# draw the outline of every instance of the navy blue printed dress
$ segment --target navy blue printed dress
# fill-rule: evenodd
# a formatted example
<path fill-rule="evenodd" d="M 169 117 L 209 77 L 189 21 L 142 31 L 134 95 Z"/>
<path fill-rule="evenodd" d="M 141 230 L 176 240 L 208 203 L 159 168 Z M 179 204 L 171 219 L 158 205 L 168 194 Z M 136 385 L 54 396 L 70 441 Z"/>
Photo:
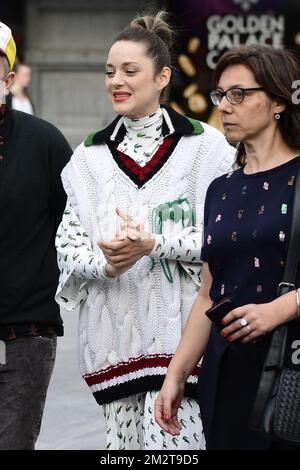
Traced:
<path fill-rule="evenodd" d="M 229 296 L 237 307 L 251 303 L 261 304 L 274 300 L 277 296 L 277 287 L 283 276 L 285 261 L 289 244 L 295 182 L 300 163 L 300 156 L 292 160 L 271 170 L 248 175 L 244 173 L 242 168 L 214 180 L 209 187 L 206 198 L 204 220 L 204 244 L 202 250 L 202 260 L 208 263 L 213 278 L 210 294 L 212 300 L 216 301 Z M 266 449 L 270 447 L 270 442 L 249 429 L 248 422 L 270 338 L 269 334 L 254 343 L 243 344 L 237 341 L 230 343 L 220 336 L 220 332 L 213 326 L 203 361 L 198 384 L 199 400 L 208 448 L 219 449 Z M 298 272 L 298 287 L 300 284 L 300 277 Z"/>

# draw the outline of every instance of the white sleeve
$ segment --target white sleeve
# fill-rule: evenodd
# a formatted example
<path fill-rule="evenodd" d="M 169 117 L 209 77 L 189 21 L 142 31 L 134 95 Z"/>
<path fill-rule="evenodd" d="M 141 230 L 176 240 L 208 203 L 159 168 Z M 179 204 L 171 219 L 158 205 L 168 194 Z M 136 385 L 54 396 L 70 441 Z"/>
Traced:
<path fill-rule="evenodd" d="M 161 260 L 161 263 L 168 262 L 162 260 L 176 260 L 193 279 L 196 284 L 200 286 L 200 275 L 202 264 L 200 257 L 201 256 L 203 224 L 203 214 L 201 209 L 201 213 L 196 214 L 197 225 L 195 225 L 193 220 L 190 216 L 190 223 L 181 230 L 176 232 L 170 233 L 167 223 L 162 227 L 163 216 L 159 220 L 160 224 L 155 224 L 155 235 L 154 246 L 149 256 L 155 259 Z M 203 123 L 204 131 L 199 148 L 199 159 L 203 162 L 201 166 L 201 176 L 206 183 L 203 187 L 207 188 L 212 181 L 217 177 L 234 169 L 234 162 L 236 149 L 229 144 L 222 133 L 208 124 Z M 185 207 L 181 207 L 182 213 L 188 214 L 189 208 L 187 203 Z M 203 208 L 205 197 L 205 190 L 201 195 L 201 208 Z"/>
<path fill-rule="evenodd" d="M 202 264 L 200 257 L 202 242 L 202 232 L 201 227 L 197 225 L 198 226 L 193 226 L 187 227 L 176 236 L 160 235 L 156 234 L 155 239 L 154 246 L 149 256 L 156 259 L 166 259 L 178 261 L 184 269 L 192 278 L 197 285 L 200 285 L 200 276 Z"/>
<path fill-rule="evenodd" d="M 172 236 L 155 234 L 154 246 L 149 256 L 158 259 L 164 258 L 182 261 L 187 261 L 190 263 L 200 263 L 201 237 L 201 231 L 199 226 L 191 226 L 186 228 L 176 236 Z"/>
<path fill-rule="evenodd" d="M 108 279 L 105 269 L 106 265 L 106 260 L 102 252 L 99 254 L 94 253 L 92 249 L 91 242 L 88 235 L 85 231 L 69 201 L 67 203 L 63 216 L 62 221 L 58 228 L 56 238 L 56 246 L 58 258 L 58 265 L 60 272 L 59 284 L 57 290 L 55 298 L 58 303 L 66 309 L 69 310 L 76 308 L 86 297 L 86 287 L 89 281 L 97 279 L 102 280 Z"/>

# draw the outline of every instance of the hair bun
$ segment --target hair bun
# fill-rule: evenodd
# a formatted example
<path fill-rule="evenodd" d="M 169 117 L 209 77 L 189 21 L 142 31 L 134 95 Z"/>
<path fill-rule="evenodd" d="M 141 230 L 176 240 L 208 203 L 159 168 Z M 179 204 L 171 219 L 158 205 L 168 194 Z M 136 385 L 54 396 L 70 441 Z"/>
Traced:
<path fill-rule="evenodd" d="M 165 43 L 166 47 L 170 50 L 173 44 L 174 40 L 173 38 L 174 34 L 170 26 L 167 21 L 168 15 L 166 11 L 162 10 L 155 15 L 149 15 L 139 16 L 132 20 L 130 24 L 130 28 L 146 29 L 146 30 L 159 36 L 161 40 Z"/>

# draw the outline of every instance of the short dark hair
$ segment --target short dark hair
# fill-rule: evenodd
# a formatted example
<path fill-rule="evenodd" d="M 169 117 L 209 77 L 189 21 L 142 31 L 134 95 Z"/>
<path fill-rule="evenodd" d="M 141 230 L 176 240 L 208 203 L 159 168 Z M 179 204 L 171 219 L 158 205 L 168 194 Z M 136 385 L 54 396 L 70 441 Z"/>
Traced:
<path fill-rule="evenodd" d="M 164 67 L 168 67 L 172 68 L 172 60 L 171 51 L 173 43 L 174 34 L 167 21 L 167 14 L 163 9 L 155 15 L 138 16 L 117 36 L 113 44 L 119 41 L 132 41 L 142 43 L 144 43 L 146 47 L 146 53 L 153 61 L 155 74 L 161 72 Z M 168 87 L 161 92 L 163 97 L 166 95 Z"/>
<path fill-rule="evenodd" d="M 276 49 L 270 46 L 258 45 L 251 45 L 231 49 L 220 57 L 215 70 L 213 80 L 213 87 L 216 88 L 223 72 L 228 67 L 234 65 L 243 65 L 249 69 L 253 74 L 258 84 L 265 89 L 271 99 L 276 99 L 280 102 L 285 105 L 285 111 L 281 113 L 281 119 L 278 120 L 278 124 L 283 140 L 290 149 L 300 150 L 300 106 L 292 102 L 292 98 L 293 90 L 292 85 L 295 80 L 300 79 L 300 62 L 299 58 L 294 51 L 281 49 Z M 237 163 L 243 166 L 246 162 L 245 146 L 241 142 L 238 147 L 237 156 Z"/>

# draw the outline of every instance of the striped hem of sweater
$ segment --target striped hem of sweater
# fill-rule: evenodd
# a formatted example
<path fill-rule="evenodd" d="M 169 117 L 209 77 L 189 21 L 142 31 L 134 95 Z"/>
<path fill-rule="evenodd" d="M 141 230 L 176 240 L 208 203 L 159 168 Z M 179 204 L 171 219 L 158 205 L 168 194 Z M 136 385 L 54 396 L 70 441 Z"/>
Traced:
<path fill-rule="evenodd" d="M 141 356 L 137 358 L 132 358 L 127 362 L 123 362 L 100 371 L 84 375 L 83 377 L 88 385 L 96 400 L 100 405 L 124 398 L 134 394 L 149 391 L 158 390 L 161 388 L 167 369 L 173 355 L 156 355 Z M 185 396 L 192 398 L 196 398 L 196 386 L 200 367 L 197 366 L 189 378 L 185 388 Z"/>

